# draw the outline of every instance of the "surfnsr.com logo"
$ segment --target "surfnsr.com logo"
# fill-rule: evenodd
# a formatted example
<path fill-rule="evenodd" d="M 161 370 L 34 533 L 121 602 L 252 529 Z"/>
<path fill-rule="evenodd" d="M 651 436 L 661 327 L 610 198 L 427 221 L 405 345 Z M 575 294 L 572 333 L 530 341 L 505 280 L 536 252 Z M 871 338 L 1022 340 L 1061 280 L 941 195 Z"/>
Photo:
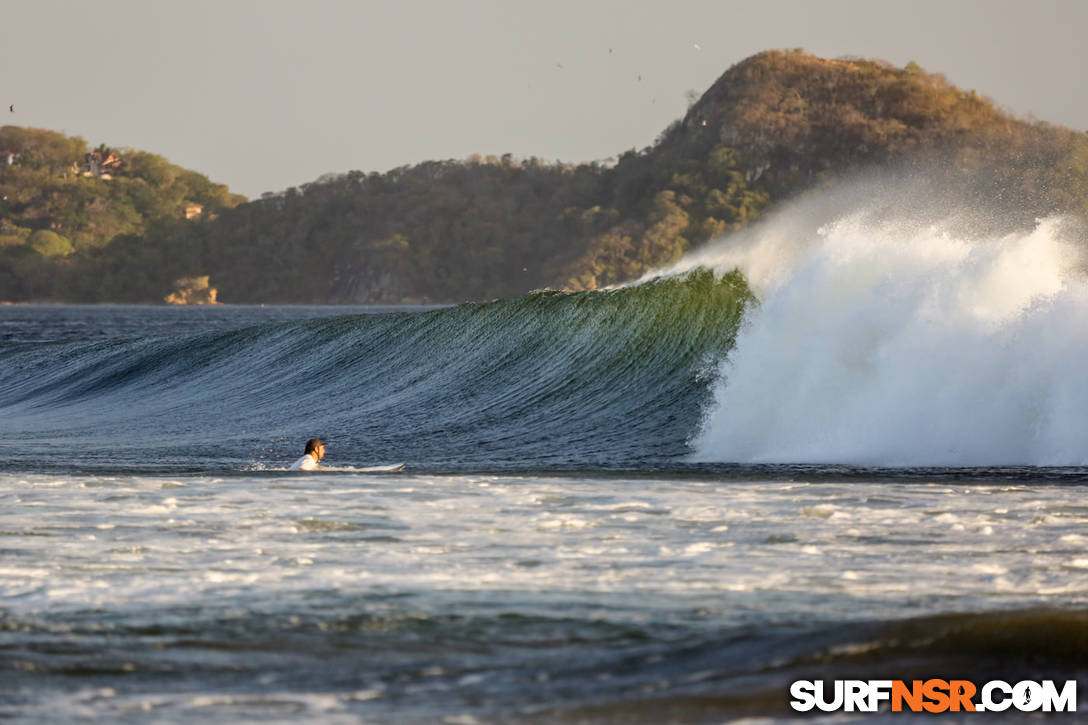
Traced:
<path fill-rule="evenodd" d="M 1021 681 L 1014 684 L 999 680 L 988 681 L 980 686 L 969 680 L 906 680 L 836 680 L 832 682 L 799 680 L 792 683 L 790 688 L 791 706 L 795 711 L 808 712 L 815 708 L 824 711 L 877 712 L 888 702 L 892 712 L 936 713 L 969 711 L 986 712 L 1000 712 L 1012 709 L 1024 712 L 1077 712 L 1077 680 L 1069 680 L 1059 684 L 1052 680 Z"/>

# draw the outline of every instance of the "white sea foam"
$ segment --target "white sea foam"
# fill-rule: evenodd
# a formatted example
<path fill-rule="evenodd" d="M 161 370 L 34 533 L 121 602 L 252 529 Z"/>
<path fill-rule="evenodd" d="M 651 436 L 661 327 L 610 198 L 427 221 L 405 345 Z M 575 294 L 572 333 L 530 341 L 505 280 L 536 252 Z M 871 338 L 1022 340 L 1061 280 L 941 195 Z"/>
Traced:
<path fill-rule="evenodd" d="M 696 266 L 744 272 L 762 302 L 750 312 L 727 359 L 722 363 L 713 406 L 693 441 L 699 461 L 855 463 L 873 465 L 1088 465 L 1088 283 L 1084 280 L 1083 225 L 1070 218 L 1046 218 L 1018 231 L 993 232 L 994 224 L 973 226 L 968 213 L 944 210 L 941 219 L 898 214 L 888 200 L 894 190 L 883 189 L 878 199 L 868 199 L 864 189 L 855 188 L 805 199 L 745 232 L 717 241 L 665 272 L 680 273 Z"/>
<path fill-rule="evenodd" d="M 197 674 L 181 690 L 133 689 L 123 677 L 116 689 L 40 695 L 17 711 L 23 719 L 116 721 L 138 719 L 215 721 L 434 722 L 436 717 L 388 717 L 386 707 L 472 688 L 504 693 L 510 668 L 480 667 L 475 644 L 467 668 L 451 655 L 414 654 L 427 640 L 460 637 L 465 625 L 493 642 L 510 636 L 520 664 L 524 651 L 548 645 L 548 629 L 580 631 L 613 622 L 664 631 L 671 638 L 676 626 L 752 631 L 781 622 L 863 620 L 999 608 L 1088 606 L 1088 561 L 1079 546 L 1088 516 L 1081 505 L 1082 486 L 1017 486 L 991 490 L 897 481 L 781 485 L 775 482 L 523 477 L 498 477 L 484 495 L 470 476 L 374 476 L 340 473 L 291 481 L 255 474 L 220 481 L 193 475 L 182 489 L 164 489 L 156 478 L 118 479 L 112 487 L 82 486 L 77 476 L 55 487 L 0 474 L 0 495 L 15 495 L 40 505 L 0 507 L 5 558 L 0 576 L 0 604 L 9 622 L 35 628 L 34 651 L 46 630 L 54 640 L 81 643 L 91 664 L 129 666 L 115 651 L 158 666 L 162 660 L 251 667 L 253 690 Z M 368 660 L 398 674 L 383 679 L 368 669 L 315 691 L 311 673 L 328 642 L 337 668 Z M 140 632 L 166 626 L 163 651 L 129 635 L 130 650 L 115 647 L 127 636 L 117 625 Z M 170 521 L 153 511 L 155 503 L 172 495 L 184 516 Z M 1004 509 L 997 538 L 981 536 L 976 528 L 994 517 L 995 503 Z M 354 641 L 383 656 L 375 659 L 339 649 Z M 254 647 L 239 654 L 217 647 L 222 637 Z M 493 639 L 488 622 L 510 620 L 510 626 Z M 138 547 L 142 556 L 129 560 L 114 555 Z M 294 684 L 287 668 L 307 670 Z M 632 522 L 621 518 L 630 509 L 641 514 Z M 372 718 L 357 710 L 369 702 Z M 617 636 L 609 628 L 604 648 Z"/>
<path fill-rule="evenodd" d="M 1088 566 L 1076 545 L 1085 521 L 1076 487 L 1020 487 L 979 495 L 979 490 L 907 483 L 784 485 L 740 482 L 708 486 L 704 482 L 595 479 L 500 479 L 481 502 L 478 487 L 463 477 L 369 477 L 337 473 L 286 487 L 254 475 L 222 483 L 194 477 L 181 489 L 162 490 L 158 480 L 138 477 L 107 487 L 81 487 L 77 478 L 60 487 L 0 476 L 0 489 L 41 504 L 32 508 L 7 508 L 0 517 L 6 547 L 20 554 L 3 563 L 0 598 L 10 613 L 29 615 L 100 608 L 137 615 L 148 608 L 188 606 L 263 609 L 301 600 L 307 592 L 334 590 L 349 599 L 381 592 L 411 593 L 437 611 L 450 596 L 488 604 L 527 597 L 599 606 L 610 597 L 664 597 L 737 616 L 769 606 L 751 597 L 771 589 L 791 593 L 775 602 L 775 617 L 795 611 L 841 616 L 845 584 L 850 601 L 866 600 L 859 613 L 884 608 L 898 616 L 926 613 L 925 603 L 959 601 L 964 609 L 986 608 L 994 591 L 1005 591 L 1003 603 L 1037 604 L 1058 595 L 1066 602 L 1088 602 Z M 186 516 L 169 522 L 148 505 L 170 495 Z M 617 508 L 658 512 L 628 521 L 617 515 Z M 995 496 L 1008 511 L 995 520 Z M 915 597 L 902 599 L 907 583 Z"/>

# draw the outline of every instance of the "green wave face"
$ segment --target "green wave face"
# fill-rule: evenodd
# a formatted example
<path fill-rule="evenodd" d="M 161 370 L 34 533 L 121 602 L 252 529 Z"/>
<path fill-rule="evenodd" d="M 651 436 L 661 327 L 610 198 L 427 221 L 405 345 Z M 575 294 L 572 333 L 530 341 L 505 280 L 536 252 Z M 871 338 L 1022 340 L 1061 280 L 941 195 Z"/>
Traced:
<path fill-rule="evenodd" d="M 228 467 L 284 458 L 300 441 L 317 434 L 327 439 L 342 460 L 409 460 L 421 465 L 518 466 L 629 466 L 684 457 L 710 395 L 709 386 L 718 364 L 732 346 L 745 309 L 754 301 L 741 274 L 700 271 L 615 290 L 576 293 L 538 292 L 519 298 L 422 312 L 350 316 L 257 326 L 229 332 L 111 342 L 21 346 L 4 352 L 0 404 L 11 457 L 35 459 L 48 447 L 50 460 L 73 459 L 100 442 L 114 451 L 114 462 L 165 461 L 166 467 L 216 464 Z"/>

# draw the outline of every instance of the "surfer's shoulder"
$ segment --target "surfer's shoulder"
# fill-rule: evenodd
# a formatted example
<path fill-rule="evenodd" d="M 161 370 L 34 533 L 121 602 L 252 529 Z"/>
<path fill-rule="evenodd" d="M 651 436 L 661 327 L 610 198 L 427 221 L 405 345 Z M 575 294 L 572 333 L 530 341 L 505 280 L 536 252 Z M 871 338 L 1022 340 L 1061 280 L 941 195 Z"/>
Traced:
<path fill-rule="evenodd" d="M 293 463 L 288 470 L 294 471 L 303 470 L 311 470 L 317 467 L 317 461 L 309 454 L 305 454 Z"/>

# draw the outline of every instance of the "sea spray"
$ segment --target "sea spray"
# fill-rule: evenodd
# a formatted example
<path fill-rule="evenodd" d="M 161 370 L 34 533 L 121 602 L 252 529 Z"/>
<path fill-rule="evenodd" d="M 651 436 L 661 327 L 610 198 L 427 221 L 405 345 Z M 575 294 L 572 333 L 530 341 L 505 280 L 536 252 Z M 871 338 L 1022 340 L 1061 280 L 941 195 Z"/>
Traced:
<path fill-rule="evenodd" d="M 749 276 L 761 304 L 751 308 L 733 349 L 722 363 L 713 402 L 693 442 L 695 461 L 830 463 L 888 466 L 1085 465 L 1088 461 L 1088 286 L 1083 277 L 1079 222 L 1066 218 L 1039 219 L 1033 228 L 1004 232 L 995 224 L 980 232 L 956 212 L 939 219 L 896 214 L 886 198 L 844 212 L 840 194 L 829 214 L 814 196 L 733 240 L 722 240 L 679 264 L 677 270 L 699 264 L 722 270 L 737 267 Z"/>

